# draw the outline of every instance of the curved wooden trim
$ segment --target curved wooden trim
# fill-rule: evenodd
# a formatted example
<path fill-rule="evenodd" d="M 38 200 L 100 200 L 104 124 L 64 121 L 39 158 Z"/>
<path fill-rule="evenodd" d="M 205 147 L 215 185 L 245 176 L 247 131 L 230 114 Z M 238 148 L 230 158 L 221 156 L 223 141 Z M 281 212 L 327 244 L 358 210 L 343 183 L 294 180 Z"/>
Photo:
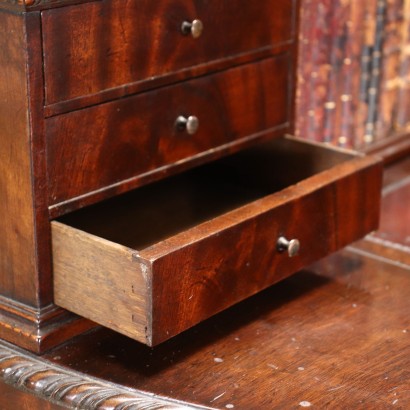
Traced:
<path fill-rule="evenodd" d="M 41 353 L 63 342 L 69 337 L 88 330 L 96 326 L 95 324 L 85 319 L 81 318 L 54 305 L 49 305 L 42 308 L 37 308 L 26 305 L 0 295 L 0 338 L 19 345 L 21 347 L 36 353 Z"/>
<path fill-rule="evenodd" d="M 39 359 L 21 351 L 4 342 L 0 342 L 0 380 L 15 388 L 35 395 L 50 402 L 66 407 L 80 409 L 112 409 L 125 410 L 130 409 L 150 410 L 205 409 L 206 407 L 188 405 L 132 389 L 128 389 L 115 384 L 87 376 L 83 374 L 65 369 L 47 361 Z"/>

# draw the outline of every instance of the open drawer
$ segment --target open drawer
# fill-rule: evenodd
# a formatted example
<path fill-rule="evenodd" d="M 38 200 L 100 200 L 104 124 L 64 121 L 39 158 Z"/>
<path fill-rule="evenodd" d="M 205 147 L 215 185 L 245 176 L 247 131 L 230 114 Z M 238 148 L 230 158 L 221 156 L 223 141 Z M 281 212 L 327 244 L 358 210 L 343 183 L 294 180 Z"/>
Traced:
<path fill-rule="evenodd" d="M 76 212 L 52 222 L 55 303 L 69 310 L 149 345 L 158 344 L 216 313 L 276 282 L 301 268 L 365 235 L 376 228 L 378 224 L 382 167 L 379 160 L 290 138 L 284 138 L 259 145 L 234 155 L 139 189 L 123 196 Z"/>

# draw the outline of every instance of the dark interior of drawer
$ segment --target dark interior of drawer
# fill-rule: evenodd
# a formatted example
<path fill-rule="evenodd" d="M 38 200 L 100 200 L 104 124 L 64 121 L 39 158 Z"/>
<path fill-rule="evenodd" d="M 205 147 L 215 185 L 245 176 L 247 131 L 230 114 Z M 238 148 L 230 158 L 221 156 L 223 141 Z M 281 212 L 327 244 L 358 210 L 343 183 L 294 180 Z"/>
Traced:
<path fill-rule="evenodd" d="M 87 232 L 135 249 L 145 248 L 169 237 L 222 214 L 285 188 L 351 158 L 350 154 L 284 138 L 257 145 L 239 153 L 199 167 L 141 188 L 123 195 L 69 214 L 59 219 L 64 223 Z"/>

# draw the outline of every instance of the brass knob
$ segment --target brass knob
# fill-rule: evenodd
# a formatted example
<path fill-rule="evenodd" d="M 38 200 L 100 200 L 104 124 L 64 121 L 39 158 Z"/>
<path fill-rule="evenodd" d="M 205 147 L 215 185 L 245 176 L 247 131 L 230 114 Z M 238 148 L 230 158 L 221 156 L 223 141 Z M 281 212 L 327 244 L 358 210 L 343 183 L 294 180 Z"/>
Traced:
<path fill-rule="evenodd" d="M 199 119 L 195 116 L 190 116 L 186 117 L 182 116 L 178 116 L 176 120 L 176 128 L 181 131 L 186 131 L 189 135 L 193 135 L 194 134 L 198 131 L 199 125 Z"/>
<path fill-rule="evenodd" d="M 184 21 L 181 26 L 181 30 L 184 35 L 188 35 L 190 34 L 195 39 L 200 37 L 203 31 L 204 27 L 202 21 L 198 19 L 196 19 L 191 22 L 185 21 Z"/>
<path fill-rule="evenodd" d="M 280 237 L 277 242 L 277 249 L 279 252 L 283 252 L 287 251 L 289 257 L 293 257 L 297 255 L 299 253 L 300 247 L 300 243 L 298 239 L 294 239 L 288 240 L 284 237 Z"/>

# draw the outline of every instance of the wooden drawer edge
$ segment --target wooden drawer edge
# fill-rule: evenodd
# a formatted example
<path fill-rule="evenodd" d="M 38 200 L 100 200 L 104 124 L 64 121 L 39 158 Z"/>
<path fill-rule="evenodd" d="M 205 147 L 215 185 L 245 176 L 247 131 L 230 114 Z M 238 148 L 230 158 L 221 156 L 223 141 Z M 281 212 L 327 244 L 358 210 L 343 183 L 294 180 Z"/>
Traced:
<path fill-rule="evenodd" d="M 99 237 L 68 226 L 57 221 L 51 222 L 54 271 L 59 273 L 54 278 L 54 299 L 56 304 L 73 312 L 93 320 L 102 316 L 110 318 L 105 325 L 121 333 L 147 344 L 151 344 L 146 331 L 150 327 L 149 318 L 145 313 L 147 308 L 150 304 L 149 292 L 151 286 L 150 279 L 147 275 L 147 267 L 134 250 Z M 124 317 L 132 317 L 132 331 L 124 324 Z"/>
<path fill-rule="evenodd" d="M 377 227 L 379 214 L 382 164 L 377 157 L 356 156 L 352 158 L 281 190 L 197 225 L 147 247 L 143 247 L 138 251 L 56 221 L 52 221 L 55 302 L 61 306 L 149 345 L 160 343 L 214 314 L 282 279 L 290 274 L 363 236 Z M 211 302 L 201 293 L 192 303 L 198 311 L 193 314 L 188 306 L 181 305 L 188 297 L 196 283 L 202 264 L 206 269 L 206 282 L 219 288 L 220 272 L 225 257 L 233 264 L 226 273 L 234 277 L 234 284 L 243 283 L 231 294 L 225 294 L 226 283 L 221 285 Z M 303 215 L 305 211 L 316 215 L 312 220 L 305 220 L 309 226 L 301 230 L 303 242 L 307 250 L 300 259 L 278 254 L 274 242 L 281 235 L 298 235 L 298 227 L 304 223 Z M 269 226 L 269 258 L 263 257 L 263 262 L 255 259 L 253 247 L 260 247 L 266 239 L 265 226 Z M 249 277 L 249 286 L 243 282 L 251 272 L 244 268 L 245 258 L 252 258 L 251 268 L 256 270 L 256 277 Z M 237 239 L 241 245 L 231 250 L 229 244 Z M 209 254 L 216 259 L 209 261 Z M 210 293 L 204 287 L 201 292 Z M 254 235 L 259 235 L 256 243 Z"/>
<path fill-rule="evenodd" d="M 163 241 L 160 246 L 156 246 L 145 250 L 140 253 L 141 257 L 152 262 L 177 249 L 181 248 L 181 243 L 187 242 L 189 237 L 189 245 L 204 238 L 224 230 L 262 214 L 270 210 L 290 203 L 299 197 L 308 195 L 324 187 L 335 183 L 347 177 L 372 168 L 376 168 L 382 170 L 382 166 L 378 157 L 372 156 L 358 156 L 358 157 L 308 178 L 296 184 L 246 205 L 225 214 L 215 219 L 203 223 L 190 229 Z"/>

